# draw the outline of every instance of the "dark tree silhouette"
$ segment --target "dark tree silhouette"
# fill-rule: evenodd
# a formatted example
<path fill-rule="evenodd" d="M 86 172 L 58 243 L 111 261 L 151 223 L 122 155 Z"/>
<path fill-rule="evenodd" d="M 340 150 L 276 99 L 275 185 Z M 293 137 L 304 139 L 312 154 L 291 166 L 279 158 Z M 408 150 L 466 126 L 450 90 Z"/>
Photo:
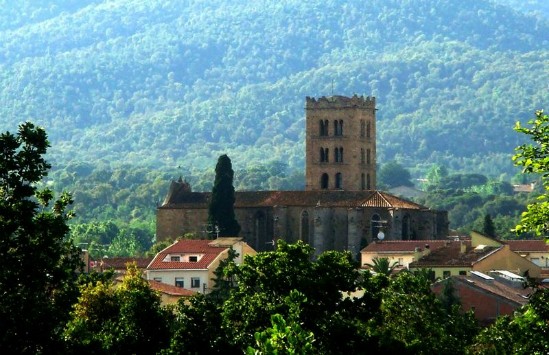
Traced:
<path fill-rule="evenodd" d="M 216 174 L 211 196 L 208 212 L 209 235 L 212 239 L 218 236 L 238 236 L 241 228 L 235 217 L 234 207 L 235 199 L 235 192 L 233 184 L 234 172 L 232 168 L 232 164 L 230 159 L 226 154 L 219 157 L 216 167 Z"/>

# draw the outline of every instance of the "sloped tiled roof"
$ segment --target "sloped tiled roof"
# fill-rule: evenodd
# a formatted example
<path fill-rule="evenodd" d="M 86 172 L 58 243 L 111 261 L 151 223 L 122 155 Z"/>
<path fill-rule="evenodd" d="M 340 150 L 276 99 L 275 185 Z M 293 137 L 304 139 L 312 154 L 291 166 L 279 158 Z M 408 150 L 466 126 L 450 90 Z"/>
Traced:
<path fill-rule="evenodd" d="M 511 250 L 515 252 L 549 252 L 549 245 L 543 240 L 507 240 L 502 243 L 508 244 Z"/>
<path fill-rule="evenodd" d="M 422 250 L 428 246 L 431 252 L 444 246 L 450 243 L 459 243 L 459 242 L 444 240 L 418 240 L 398 241 L 376 241 L 371 243 L 360 252 L 371 253 L 396 253 L 400 252 L 405 253 L 413 253 L 418 247 Z"/>
<path fill-rule="evenodd" d="M 369 207 L 392 208 L 412 209 L 416 210 L 427 209 L 426 207 L 381 191 L 371 190 L 369 191 L 239 191 L 235 192 L 235 207 L 239 208 L 254 207 L 289 206 L 301 206 L 306 207 L 310 206 L 329 207 L 346 207 L 350 208 L 359 207 Z M 163 204 L 160 208 L 206 208 L 211 194 L 207 192 L 189 192 L 172 187 Z"/>
<path fill-rule="evenodd" d="M 101 267 L 105 270 L 112 268 L 116 270 L 126 270 L 126 264 L 136 262 L 138 269 L 145 269 L 152 259 L 151 257 L 145 257 L 141 258 L 135 257 L 109 257 L 107 258 L 102 258 L 100 262 L 101 262 Z"/>
<path fill-rule="evenodd" d="M 461 252 L 461 246 L 459 242 L 454 242 L 439 248 L 424 256 L 418 260 L 410 263 L 409 268 L 424 268 L 446 266 L 455 267 L 459 266 L 472 267 L 473 264 L 499 249 L 503 247 L 493 247 L 487 246 L 480 250 L 472 247 L 470 243 L 465 242 L 466 249 L 464 253 Z"/>
<path fill-rule="evenodd" d="M 534 291 L 530 288 L 521 288 L 513 287 L 497 280 L 498 279 L 487 281 L 482 279 L 474 276 L 453 276 L 456 278 L 466 282 L 472 287 L 477 287 L 506 299 L 517 303 L 521 305 L 525 305 L 528 301 L 528 296 Z"/>
<path fill-rule="evenodd" d="M 213 240 L 187 240 L 183 239 L 177 241 L 170 246 L 159 252 L 150 263 L 147 268 L 149 270 L 174 269 L 181 270 L 205 270 L 215 259 L 222 252 L 228 248 L 224 246 L 216 246 Z M 202 256 L 197 262 L 171 261 L 162 261 L 170 254 L 198 254 Z"/>
<path fill-rule="evenodd" d="M 158 291 L 162 293 L 174 296 L 189 297 L 197 294 L 198 292 L 190 290 L 180 287 L 178 287 L 160 282 L 153 280 L 147 280 L 152 290 Z"/>

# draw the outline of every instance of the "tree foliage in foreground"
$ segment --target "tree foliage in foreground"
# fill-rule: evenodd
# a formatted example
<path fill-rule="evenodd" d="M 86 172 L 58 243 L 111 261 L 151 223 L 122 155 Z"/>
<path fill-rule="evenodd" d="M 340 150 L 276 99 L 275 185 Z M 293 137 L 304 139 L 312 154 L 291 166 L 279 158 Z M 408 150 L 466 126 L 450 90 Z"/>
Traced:
<path fill-rule="evenodd" d="M 535 119 L 528 121 L 529 127 L 522 126 L 519 122 L 516 123 L 515 130 L 520 133 L 526 134 L 531 139 L 531 143 L 523 144 L 516 148 L 516 153 L 513 157 L 515 165 L 522 166 L 525 173 L 534 173 L 541 174 L 542 181 L 545 192 L 539 196 L 537 201 L 528 205 L 526 211 L 522 213 L 520 222 L 516 227 L 517 233 L 528 231 L 533 232 L 539 236 L 546 235 L 549 230 L 549 124 L 549 116 L 543 112 L 543 109 L 535 112 Z"/>
<path fill-rule="evenodd" d="M 71 243 L 65 240 L 68 230 L 66 222 L 70 215 L 66 210 L 71 201 L 71 195 L 63 194 L 56 201 L 50 189 L 38 190 L 35 185 L 45 177 L 50 166 L 43 158 L 49 145 L 45 131 L 31 123 L 20 124 L 17 135 L 8 132 L 0 134 L 0 271 L 0 297 L 2 304 L 0 308 L 0 347 L 4 353 L 38 353 L 46 351 L 56 352 L 59 346 L 59 335 L 76 295 L 76 272 L 81 266 L 79 252 Z"/>
<path fill-rule="evenodd" d="M 64 333 L 68 352 L 74 353 L 135 354 L 152 354 L 158 352 L 169 344 L 171 319 L 170 311 L 160 306 L 160 297 L 152 290 L 135 265 L 129 264 L 121 285 L 115 287 L 112 281 L 91 282 L 81 286 L 81 294 L 71 314 L 71 318 L 66 327 Z"/>

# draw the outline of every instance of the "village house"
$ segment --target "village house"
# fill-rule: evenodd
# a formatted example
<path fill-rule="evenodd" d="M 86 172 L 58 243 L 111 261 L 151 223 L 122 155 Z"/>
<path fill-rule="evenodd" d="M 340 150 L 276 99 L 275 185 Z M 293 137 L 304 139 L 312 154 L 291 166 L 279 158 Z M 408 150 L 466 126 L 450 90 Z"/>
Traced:
<path fill-rule="evenodd" d="M 241 264 L 246 255 L 254 255 L 256 252 L 239 238 L 219 238 L 215 240 L 189 240 L 183 239 L 175 242 L 171 245 L 158 253 L 149 264 L 146 269 L 146 278 L 160 283 L 205 294 L 211 292 L 213 286 L 214 273 L 220 262 L 228 257 L 230 248 L 234 249 L 238 255 L 235 260 L 235 264 Z"/>
<path fill-rule="evenodd" d="M 459 299 L 462 310 L 467 311 L 474 311 L 475 318 L 483 325 L 487 325 L 494 322 L 498 316 L 512 315 L 514 311 L 528 303 L 529 298 L 533 291 L 532 287 L 525 287 L 526 278 L 507 271 L 499 270 L 495 270 L 488 273 L 483 273 L 476 271 L 471 271 L 469 275 L 465 276 L 454 276 L 435 282 L 432 287 L 433 291 L 437 294 L 442 294 L 445 287 L 450 286 L 453 290 L 454 295 Z"/>

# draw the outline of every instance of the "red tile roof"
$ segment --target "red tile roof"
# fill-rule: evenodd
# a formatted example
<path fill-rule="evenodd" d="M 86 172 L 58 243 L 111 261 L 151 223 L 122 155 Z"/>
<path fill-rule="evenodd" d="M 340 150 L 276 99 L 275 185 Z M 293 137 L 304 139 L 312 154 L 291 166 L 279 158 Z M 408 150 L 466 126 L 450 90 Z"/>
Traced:
<path fill-rule="evenodd" d="M 220 253 L 228 248 L 225 246 L 215 246 L 215 241 L 209 240 L 187 240 L 183 239 L 177 241 L 170 246 L 159 252 L 150 263 L 147 268 L 157 270 L 161 269 L 194 270 L 207 269 L 208 267 Z M 162 261 L 169 255 L 176 255 L 180 254 L 195 254 L 201 256 L 197 262 L 171 261 Z"/>
<path fill-rule="evenodd" d="M 370 244 L 361 251 L 367 253 L 395 253 L 399 252 L 406 253 L 413 253 L 418 247 L 422 250 L 429 246 L 431 252 L 444 246 L 451 243 L 460 243 L 455 241 L 443 240 L 412 240 L 408 241 L 376 241 Z M 470 244 L 470 240 L 466 242 Z"/>
<path fill-rule="evenodd" d="M 470 243 L 464 242 L 466 246 L 466 249 L 464 253 L 461 252 L 461 247 L 460 242 L 453 242 L 435 250 L 416 261 L 409 264 L 409 268 L 424 268 L 446 266 L 454 267 L 459 266 L 471 267 L 476 262 L 482 259 L 493 252 L 503 247 L 494 247 L 486 246 L 481 250 L 472 247 Z"/>
<path fill-rule="evenodd" d="M 160 282 L 153 280 L 147 280 L 150 286 L 153 290 L 158 291 L 165 294 L 176 296 L 189 297 L 198 294 L 198 292 L 190 290 L 180 287 L 178 287 Z"/>
<path fill-rule="evenodd" d="M 239 191 L 235 193 L 235 208 L 248 207 L 293 206 L 306 206 L 341 207 L 371 207 L 394 208 L 412 209 L 416 210 L 427 209 L 426 207 L 381 191 L 372 191 Z M 190 192 L 171 187 L 169 192 L 160 208 L 206 208 L 211 194 L 207 192 Z"/>
<path fill-rule="evenodd" d="M 145 269 L 152 259 L 151 257 L 137 258 L 139 257 L 108 257 L 106 258 L 102 258 L 100 262 L 102 269 L 107 270 L 111 268 L 117 270 L 121 270 L 125 271 L 127 269 L 126 264 L 135 262 L 138 269 Z"/>
<path fill-rule="evenodd" d="M 502 242 L 509 245 L 511 250 L 515 252 L 549 252 L 549 245 L 543 240 L 507 240 Z"/>

